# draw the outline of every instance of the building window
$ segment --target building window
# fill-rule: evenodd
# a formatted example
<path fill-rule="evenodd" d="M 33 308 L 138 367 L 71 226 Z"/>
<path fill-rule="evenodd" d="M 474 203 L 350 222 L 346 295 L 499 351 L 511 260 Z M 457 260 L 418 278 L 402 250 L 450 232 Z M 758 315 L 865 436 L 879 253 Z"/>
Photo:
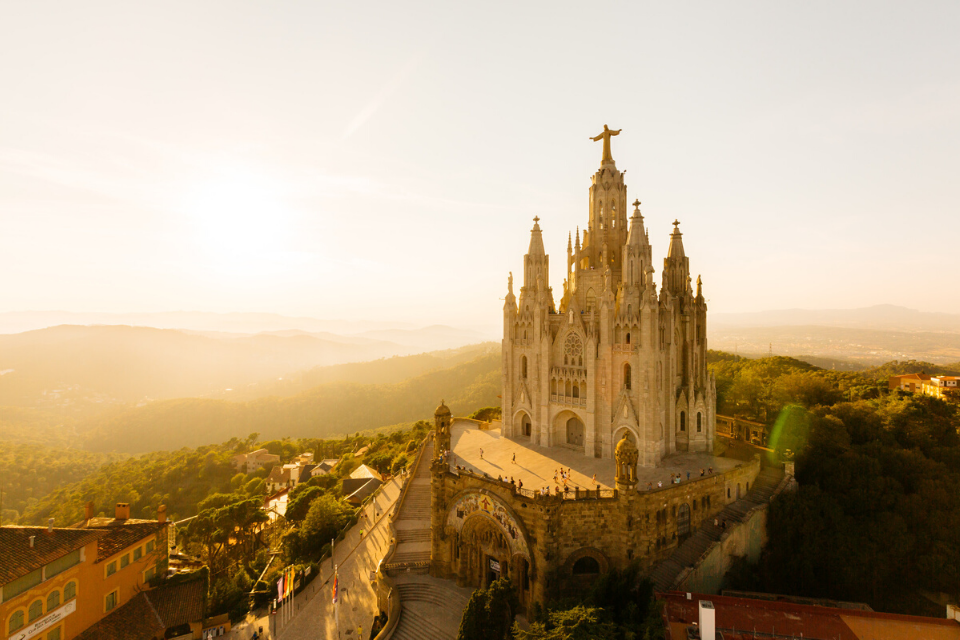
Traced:
<path fill-rule="evenodd" d="M 585 575 L 600 574 L 600 567 L 598 561 L 594 558 L 589 556 L 585 556 L 578 559 L 574 564 L 572 568 L 572 575 Z"/>
<path fill-rule="evenodd" d="M 142 547 L 137 547 L 133 552 L 133 560 L 136 561 L 140 560 L 143 554 L 143 550 Z"/>
<path fill-rule="evenodd" d="M 521 379 L 527 379 L 527 360 L 526 356 L 521 356 Z"/>
<path fill-rule="evenodd" d="M 117 600 L 118 592 L 114 591 L 105 597 L 105 612 L 112 611 L 117 605 Z"/>
<path fill-rule="evenodd" d="M 60 593 L 57 589 L 48 595 L 47 602 L 47 612 L 51 611 L 56 608 L 60 605 Z"/>
<path fill-rule="evenodd" d="M 154 551 L 155 545 L 155 541 L 151 540 L 146 543 L 145 549 L 146 553 L 150 553 Z"/>
<path fill-rule="evenodd" d="M 17 610 L 11 617 L 9 623 L 8 633 L 11 634 L 21 628 L 24 624 L 24 610 Z"/>
<path fill-rule="evenodd" d="M 76 582 L 70 581 L 64 588 L 64 602 L 72 600 L 76 597 Z"/>
<path fill-rule="evenodd" d="M 155 567 L 151 567 L 144 571 L 143 576 L 144 582 L 148 582 L 154 578 L 156 574 L 156 570 Z"/>
<path fill-rule="evenodd" d="M 122 569 L 129 565 L 130 559 L 130 554 L 125 554 L 121 557 L 120 562 L 120 568 Z"/>
<path fill-rule="evenodd" d="M 62 627 L 58 627 L 51 631 L 47 636 L 47 640 L 61 640 L 61 631 Z"/>
<path fill-rule="evenodd" d="M 628 344 L 628 346 L 631 342 L 631 336 L 629 332 L 627 333 L 626 334 L 626 344 Z"/>
<path fill-rule="evenodd" d="M 681 411 L 680 414 L 680 431 L 683 432 L 685 431 L 685 412 Z"/>
<path fill-rule="evenodd" d="M 697 431 L 698 433 L 702 432 L 702 416 L 701 412 L 697 412 Z"/>
<path fill-rule="evenodd" d="M 632 372 L 630 364 L 624 364 L 624 388 L 628 390 L 632 389 Z"/>
<path fill-rule="evenodd" d="M 32 622 L 42 616 L 43 610 L 43 604 L 41 600 L 36 600 L 30 605 L 28 613 L 28 621 Z"/>
<path fill-rule="evenodd" d="M 727 489 L 727 498 L 729 499 L 731 496 L 731 491 L 729 487 Z"/>
<path fill-rule="evenodd" d="M 108 564 L 106 568 L 106 576 L 110 576 L 117 572 L 117 562 L 113 561 Z"/>
<path fill-rule="evenodd" d="M 81 561 L 79 548 L 76 550 L 57 559 L 46 565 L 45 570 L 45 577 L 48 579 L 80 563 Z"/>

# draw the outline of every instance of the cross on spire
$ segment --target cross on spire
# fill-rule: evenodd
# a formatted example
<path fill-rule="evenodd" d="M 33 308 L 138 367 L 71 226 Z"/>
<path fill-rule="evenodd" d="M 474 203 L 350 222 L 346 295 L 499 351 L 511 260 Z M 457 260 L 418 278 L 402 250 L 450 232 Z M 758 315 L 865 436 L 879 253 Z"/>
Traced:
<path fill-rule="evenodd" d="M 634 208 L 638 210 L 641 203 L 637 198 L 633 204 Z"/>

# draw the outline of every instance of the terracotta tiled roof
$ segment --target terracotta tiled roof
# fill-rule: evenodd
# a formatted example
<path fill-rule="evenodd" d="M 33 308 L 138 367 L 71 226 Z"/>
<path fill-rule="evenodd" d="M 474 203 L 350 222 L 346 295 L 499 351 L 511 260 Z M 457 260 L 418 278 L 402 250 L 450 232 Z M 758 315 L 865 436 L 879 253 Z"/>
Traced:
<path fill-rule="evenodd" d="M 775 633 L 779 637 L 797 637 L 842 640 L 863 640 L 869 638 L 883 637 L 893 640 L 923 639 L 960 640 L 960 623 L 952 620 L 798 604 L 693 593 L 670 592 L 657 595 L 666 602 L 664 613 L 671 638 L 685 637 L 684 630 L 697 621 L 699 616 L 698 605 L 700 600 L 711 601 L 715 609 L 716 629 L 732 640 L 749 640 L 757 633 L 769 636 Z"/>
<path fill-rule="evenodd" d="M 98 540 L 98 557 L 96 562 L 101 562 L 126 548 L 153 537 L 162 529 L 168 525 L 155 520 L 131 519 L 121 520 L 106 518 L 93 518 L 88 521 L 79 523 L 75 526 L 82 529 L 103 531 L 104 535 Z"/>
<path fill-rule="evenodd" d="M 77 636 L 75 640 L 154 640 L 164 638 L 166 628 L 150 603 L 147 599 L 145 593 L 140 593 L 129 601 L 109 614 Z"/>
<path fill-rule="evenodd" d="M 142 592 L 78 636 L 76 640 L 151 640 L 164 637 L 166 630 L 191 622 L 201 621 L 204 615 L 205 582 L 202 578 L 173 585 L 164 585 L 150 591 Z"/>
<path fill-rule="evenodd" d="M 101 537 L 105 533 L 100 531 L 89 531 L 65 528 L 54 528 L 52 532 L 43 527 L 0 527 L 0 586 L 25 575 Z M 34 548 L 29 547 L 29 536 L 35 536 Z"/>

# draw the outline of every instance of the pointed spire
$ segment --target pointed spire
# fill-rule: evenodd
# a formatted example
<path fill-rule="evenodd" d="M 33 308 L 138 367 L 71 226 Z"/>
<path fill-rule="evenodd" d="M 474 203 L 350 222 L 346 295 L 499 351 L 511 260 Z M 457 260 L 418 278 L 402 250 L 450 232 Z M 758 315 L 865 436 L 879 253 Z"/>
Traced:
<path fill-rule="evenodd" d="M 575 248 L 578 252 L 580 249 L 580 239 L 579 228 L 577 225 L 576 229 L 575 244 Z"/>
<path fill-rule="evenodd" d="M 646 237 L 643 228 L 643 217 L 639 209 L 640 201 L 636 200 L 633 204 L 635 208 L 630 220 L 630 225 L 626 244 L 629 246 L 642 246 Z"/>
<path fill-rule="evenodd" d="M 697 282 L 697 298 L 702 298 L 702 280 L 700 275 L 698 275 Z"/>
<path fill-rule="evenodd" d="M 509 296 L 514 296 L 513 285 L 513 277 L 512 272 L 509 272 L 508 279 L 508 290 Z"/>
<path fill-rule="evenodd" d="M 669 258 L 681 258 L 685 257 L 682 241 L 682 234 L 679 230 L 679 221 L 675 220 L 673 224 L 675 228 L 671 234 L 671 240 L 667 256 Z"/>
<path fill-rule="evenodd" d="M 545 256 L 545 251 L 543 243 L 541 228 L 539 226 L 539 217 L 534 217 L 534 226 L 531 232 L 531 239 L 528 251 L 528 254 L 532 256 Z"/>
<path fill-rule="evenodd" d="M 568 253 L 572 251 L 572 234 L 568 232 Z"/>

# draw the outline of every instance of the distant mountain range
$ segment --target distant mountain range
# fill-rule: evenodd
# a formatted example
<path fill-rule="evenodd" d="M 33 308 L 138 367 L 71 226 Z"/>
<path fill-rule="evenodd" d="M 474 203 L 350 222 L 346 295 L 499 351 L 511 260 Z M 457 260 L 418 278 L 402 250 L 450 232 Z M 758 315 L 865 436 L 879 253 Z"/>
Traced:
<path fill-rule="evenodd" d="M 237 334 L 241 336 L 251 336 L 264 333 L 286 337 L 299 333 L 337 342 L 350 343 L 359 338 L 390 342 L 423 350 L 450 349 L 495 338 L 477 330 L 456 328 L 442 325 L 420 326 L 411 323 L 293 317 L 269 313 L 219 313 L 184 311 L 147 313 L 106 313 L 55 311 L 0 312 L 0 334 L 11 334 L 63 325 L 122 325 L 163 329 L 175 329 L 206 334 Z"/>
<path fill-rule="evenodd" d="M 843 327 L 870 330 L 948 332 L 960 333 L 960 314 L 925 312 L 894 305 L 877 305 L 865 308 L 821 310 L 797 309 L 777 310 L 746 313 L 710 313 L 708 320 L 708 328 L 795 326 Z"/>

